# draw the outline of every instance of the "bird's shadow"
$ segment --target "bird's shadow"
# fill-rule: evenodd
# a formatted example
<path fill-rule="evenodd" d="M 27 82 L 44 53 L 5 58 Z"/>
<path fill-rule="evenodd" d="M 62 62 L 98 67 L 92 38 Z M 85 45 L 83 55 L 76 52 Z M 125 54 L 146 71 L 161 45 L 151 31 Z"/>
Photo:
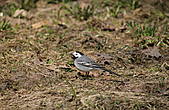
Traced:
<path fill-rule="evenodd" d="M 94 78 L 94 76 L 92 75 L 87 74 L 83 74 L 79 72 L 78 72 L 76 77 L 77 79 L 86 80 L 93 80 Z"/>

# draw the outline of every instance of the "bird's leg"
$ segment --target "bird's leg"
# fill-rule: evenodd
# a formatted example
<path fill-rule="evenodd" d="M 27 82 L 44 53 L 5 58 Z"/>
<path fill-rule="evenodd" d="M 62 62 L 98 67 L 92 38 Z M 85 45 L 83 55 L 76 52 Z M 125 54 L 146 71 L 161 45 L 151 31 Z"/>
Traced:
<path fill-rule="evenodd" d="M 89 70 L 87 73 L 86 71 L 86 75 L 87 77 L 90 76 L 89 72 L 90 74 Z"/>
<path fill-rule="evenodd" d="M 83 72 L 85 73 L 78 72 L 77 76 L 78 75 L 84 77 L 89 77 L 90 76 L 89 72 Z"/>

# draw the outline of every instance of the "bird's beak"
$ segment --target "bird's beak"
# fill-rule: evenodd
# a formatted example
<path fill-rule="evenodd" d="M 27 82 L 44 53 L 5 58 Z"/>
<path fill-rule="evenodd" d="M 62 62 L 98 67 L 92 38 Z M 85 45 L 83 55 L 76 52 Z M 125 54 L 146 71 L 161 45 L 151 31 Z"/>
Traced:
<path fill-rule="evenodd" d="M 76 57 L 72 54 L 71 53 L 71 58 L 74 59 L 76 59 Z"/>
<path fill-rule="evenodd" d="M 72 57 L 70 58 L 75 59 L 74 54 L 73 56 L 72 52 L 68 52 L 68 54 Z"/>

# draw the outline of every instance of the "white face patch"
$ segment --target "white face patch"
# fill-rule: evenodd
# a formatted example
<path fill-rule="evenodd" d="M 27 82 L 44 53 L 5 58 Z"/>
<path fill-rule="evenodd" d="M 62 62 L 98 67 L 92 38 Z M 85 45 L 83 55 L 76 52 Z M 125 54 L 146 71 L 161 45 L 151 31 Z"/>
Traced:
<path fill-rule="evenodd" d="M 74 52 L 72 53 L 75 58 L 78 58 L 82 56 L 81 54 L 77 52 Z"/>

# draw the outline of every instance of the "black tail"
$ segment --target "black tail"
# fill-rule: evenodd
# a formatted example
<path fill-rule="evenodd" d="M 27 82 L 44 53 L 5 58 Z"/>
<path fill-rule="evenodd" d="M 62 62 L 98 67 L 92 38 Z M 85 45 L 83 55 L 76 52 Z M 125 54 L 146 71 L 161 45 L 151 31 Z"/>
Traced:
<path fill-rule="evenodd" d="M 122 75 L 116 74 L 118 73 L 112 72 L 112 71 L 105 68 L 103 68 L 101 69 L 110 73 L 110 74 L 114 74 L 120 77 Z"/>

